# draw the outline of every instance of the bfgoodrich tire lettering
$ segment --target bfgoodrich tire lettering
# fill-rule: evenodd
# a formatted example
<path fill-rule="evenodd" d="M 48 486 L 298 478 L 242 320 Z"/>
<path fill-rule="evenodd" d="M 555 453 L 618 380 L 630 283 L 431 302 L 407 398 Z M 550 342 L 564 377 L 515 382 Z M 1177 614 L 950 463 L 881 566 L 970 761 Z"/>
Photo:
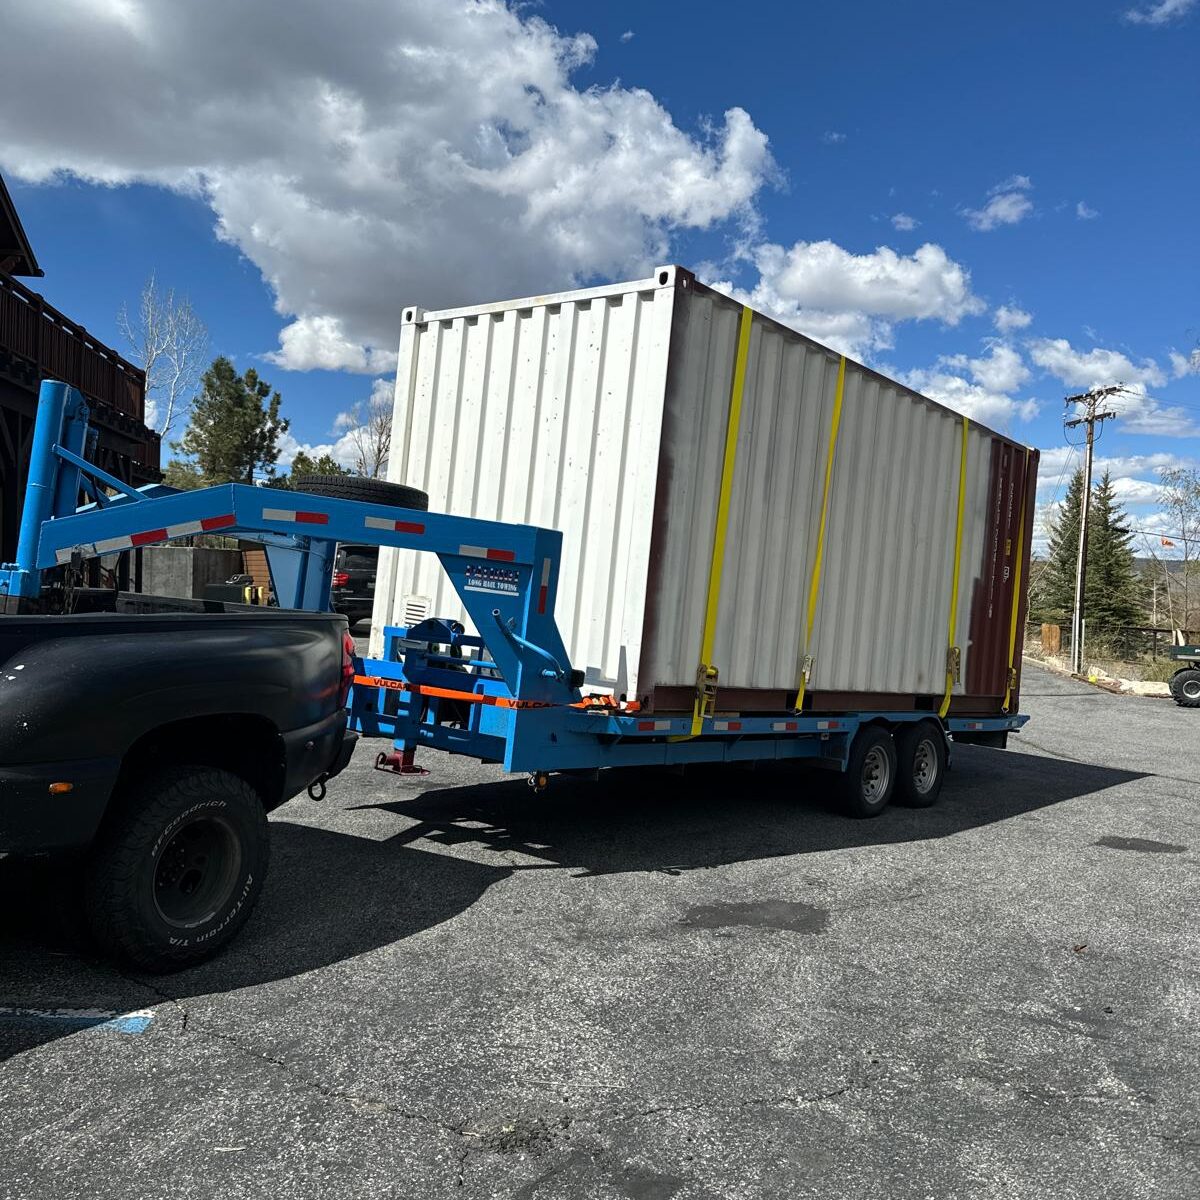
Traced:
<path fill-rule="evenodd" d="M 85 879 L 87 918 L 94 936 L 106 954 L 150 972 L 178 969 L 210 957 L 236 934 L 251 913 L 265 880 L 269 849 L 265 812 L 259 795 L 245 780 L 226 771 L 200 766 L 181 766 L 163 769 L 133 784 L 117 801 L 90 856 Z"/>

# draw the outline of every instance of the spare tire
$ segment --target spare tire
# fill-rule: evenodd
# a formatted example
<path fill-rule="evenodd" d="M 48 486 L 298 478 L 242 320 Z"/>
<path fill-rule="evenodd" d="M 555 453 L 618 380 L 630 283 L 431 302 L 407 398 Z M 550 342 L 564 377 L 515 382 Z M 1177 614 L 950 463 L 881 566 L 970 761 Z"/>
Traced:
<path fill-rule="evenodd" d="M 428 510 L 428 493 L 408 486 L 360 476 L 345 476 L 322 474 L 301 474 L 292 476 L 289 482 L 293 490 L 326 497 L 417 510 Z"/>

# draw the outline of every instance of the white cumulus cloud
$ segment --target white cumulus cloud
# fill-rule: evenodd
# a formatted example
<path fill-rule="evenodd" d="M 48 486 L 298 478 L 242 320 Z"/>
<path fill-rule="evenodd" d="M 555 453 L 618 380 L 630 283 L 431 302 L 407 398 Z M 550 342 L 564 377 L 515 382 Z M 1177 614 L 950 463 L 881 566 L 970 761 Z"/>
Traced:
<path fill-rule="evenodd" d="M 5 39 L 16 45 L 54 47 L 54 87 L 37 55 L 14 55 L 0 74 L 0 166 L 24 180 L 49 182 L 65 174 L 109 184 L 150 183 L 195 195 L 212 207 L 217 231 L 260 269 L 289 323 L 273 360 L 287 367 L 339 366 L 364 372 L 385 369 L 396 347 L 398 315 L 406 303 L 435 307 L 555 289 L 591 278 L 639 274 L 669 256 L 670 241 L 680 230 L 753 226 L 755 196 L 777 174 L 765 136 L 739 107 L 694 133 L 681 128 L 652 94 L 636 87 L 576 87 L 573 74 L 593 57 L 597 44 L 588 33 L 564 34 L 527 9 L 497 0 L 411 0 L 347 5 L 226 0 L 168 6 L 147 0 L 8 0 L 4 17 Z"/>
<path fill-rule="evenodd" d="M 1039 406 L 1034 398 L 1019 399 L 1011 395 L 1030 378 L 1030 372 L 1018 351 L 1006 342 L 990 340 L 985 343 L 986 353 L 976 358 L 963 354 L 940 357 L 932 368 L 911 370 L 898 375 L 902 382 L 935 400 L 977 421 L 996 427 L 1010 428 L 1014 420 L 1028 421 L 1037 415 Z"/>
<path fill-rule="evenodd" d="M 1132 23 L 1160 26 L 1182 18 L 1195 7 L 1197 0 L 1159 0 L 1146 8 L 1128 10 L 1124 15 L 1126 20 Z"/>
<path fill-rule="evenodd" d="M 890 346 L 895 322 L 932 319 L 951 326 L 986 309 L 984 303 L 971 290 L 970 272 L 936 244 L 926 243 L 907 256 L 885 246 L 859 256 L 830 241 L 796 243 L 789 247 L 764 242 L 749 252 L 759 277 L 750 289 L 738 289 L 725 282 L 714 284 L 787 324 L 844 353 L 858 356 Z"/>
<path fill-rule="evenodd" d="M 1034 363 L 1058 378 L 1067 386 L 1085 388 L 1110 385 L 1118 382 L 1161 386 L 1165 381 L 1165 375 L 1160 366 L 1152 359 L 1145 359 L 1137 364 L 1122 352 L 1098 347 L 1088 350 L 1077 349 L 1065 338 L 1052 339 L 1037 339 L 1030 343 L 1030 355 Z"/>
<path fill-rule="evenodd" d="M 920 223 L 916 218 L 904 213 L 896 213 L 891 218 L 891 222 L 896 229 L 905 232 L 915 230 Z"/>
<path fill-rule="evenodd" d="M 1200 349 L 1196 349 L 1186 356 L 1174 350 L 1169 351 L 1169 358 L 1174 378 L 1182 378 L 1186 376 L 1200 374 Z"/>
<path fill-rule="evenodd" d="M 1001 334 L 1005 334 L 1028 327 L 1032 321 L 1032 314 L 1016 306 L 1001 305 L 994 311 L 993 320 L 995 327 Z"/>
<path fill-rule="evenodd" d="M 1091 207 L 1085 202 L 1081 200 L 1076 204 L 1076 214 L 1079 219 L 1084 220 L 1092 220 L 1098 218 L 1100 215 L 1099 211 Z"/>
<path fill-rule="evenodd" d="M 964 209 L 963 213 L 971 227 L 978 231 L 990 231 L 1002 225 L 1017 224 L 1033 211 L 1033 203 L 1028 194 L 1033 186 L 1031 179 L 1024 175 L 1015 175 L 990 189 L 988 201 L 980 209 Z"/>

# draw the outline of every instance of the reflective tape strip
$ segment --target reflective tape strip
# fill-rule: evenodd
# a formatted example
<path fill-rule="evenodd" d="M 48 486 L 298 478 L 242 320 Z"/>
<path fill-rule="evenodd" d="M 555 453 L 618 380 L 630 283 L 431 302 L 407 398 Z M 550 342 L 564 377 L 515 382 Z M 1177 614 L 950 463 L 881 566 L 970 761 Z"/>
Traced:
<path fill-rule="evenodd" d="M 262 519 L 268 521 L 285 522 L 307 524 L 328 524 L 329 519 L 328 514 L 311 511 L 288 510 L 269 508 L 264 508 L 262 512 Z"/>
<path fill-rule="evenodd" d="M 546 557 L 543 561 L 537 608 L 538 613 L 542 614 L 545 612 L 548 598 L 548 587 L 551 569 L 551 560 Z"/>
<path fill-rule="evenodd" d="M 670 730 L 672 724 L 670 720 L 644 720 L 637 723 L 638 730 L 645 732 Z"/>
<path fill-rule="evenodd" d="M 727 732 L 735 732 L 742 730 L 742 723 L 739 721 L 713 721 L 713 729 L 716 731 Z"/>
<path fill-rule="evenodd" d="M 798 722 L 794 721 L 780 721 L 773 722 L 771 727 L 773 731 L 788 732 L 796 731 L 798 728 Z"/>
<path fill-rule="evenodd" d="M 732 383 L 715 528 L 706 602 L 698 677 L 711 666 L 724 560 L 730 502 L 740 424 L 740 417 L 744 392 L 753 322 L 753 309 L 743 305 L 739 327 L 739 336 Z M 694 702 L 691 730 L 693 736 L 701 732 L 703 713 L 703 701 L 699 688 Z"/>
<path fill-rule="evenodd" d="M 962 439 L 958 488 L 956 529 L 947 642 L 947 659 L 944 696 L 938 711 L 939 717 L 945 718 L 950 708 L 954 679 L 954 672 L 951 662 L 956 640 L 965 508 L 969 421 L 964 415 L 962 419 Z"/>
<path fill-rule="evenodd" d="M 818 721 L 817 726 L 818 730 L 835 730 L 841 728 L 840 722 L 835 720 L 827 720 L 823 721 Z"/>
<path fill-rule="evenodd" d="M 369 516 L 364 519 L 364 526 L 368 528 L 422 535 L 426 532 L 424 523 Z"/>
<path fill-rule="evenodd" d="M 840 356 L 826 464 L 817 542 L 810 584 L 806 622 L 805 639 L 801 657 L 805 663 L 809 655 L 819 593 L 834 457 L 838 436 L 844 397 L 846 362 L 845 356 Z M 808 680 L 808 669 L 806 665 L 802 669 L 794 708 L 799 712 L 802 708 Z"/>
<path fill-rule="evenodd" d="M 462 556 L 482 558 L 497 561 L 515 561 L 516 556 L 514 551 L 470 545 L 460 545 L 457 552 Z"/>
<path fill-rule="evenodd" d="M 1022 477 L 1022 495 L 1016 551 L 1016 567 L 1014 573 L 1008 660 L 1008 670 L 1002 712 L 1008 713 L 1011 701 L 1015 662 L 1018 622 L 1021 592 L 1026 512 L 1028 493 L 1030 452 L 1028 447 L 1025 452 L 1024 469 Z"/>
<path fill-rule="evenodd" d="M 197 535 L 233 525 L 236 519 L 234 514 L 224 514 L 220 516 L 176 524 L 85 544 L 56 550 L 55 557 L 57 563 L 67 563 L 76 551 L 85 557 L 98 556 L 127 550 L 180 537 Z"/>

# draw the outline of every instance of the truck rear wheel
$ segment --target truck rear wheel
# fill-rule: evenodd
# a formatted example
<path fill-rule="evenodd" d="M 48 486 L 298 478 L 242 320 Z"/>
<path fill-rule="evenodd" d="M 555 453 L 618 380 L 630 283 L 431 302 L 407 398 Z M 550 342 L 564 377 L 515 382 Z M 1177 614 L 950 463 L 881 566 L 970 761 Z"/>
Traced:
<path fill-rule="evenodd" d="M 859 818 L 875 817 L 880 814 L 892 798 L 897 774 L 897 760 L 895 744 L 887 730 L 877 725 L 866 725 L 859 731 L 852 745 L 847 766 L 839 781 L 841 797 L 850 815 Z"/>
<path fill-rule="evenodd" d="M 106 953 L 133 966 L 154 972 L 175 970 L 207 959 L 232 939 L 248 918 L 263 887 L 269 856 L 266 814 L 258 793 L 245 780 L 229 772 L 205 766 L 179 766 L 160 770 L 137 781 L 118 799 L 90 856 L 85 877 L 87 919 L 94 937 Z"/>
<path fill-rule="evenodd" d="M 942 789 L 947 761 L 945 738 L 940 727 L 931 721 L 921 721 L 915 724 L 904 726 L 896 732 L 897 770 L 896 798 L 911 807 L 928 807 L 935 803 Z"/>
<path fill-rule="evenodd" d="M 1200 669 L 1194 668 L 1187 668 L 1177 672 L 1171 679 L 1169 684 L 1172 697 L 1180 706 L 1188 708 L 1200 708 Z"/>

